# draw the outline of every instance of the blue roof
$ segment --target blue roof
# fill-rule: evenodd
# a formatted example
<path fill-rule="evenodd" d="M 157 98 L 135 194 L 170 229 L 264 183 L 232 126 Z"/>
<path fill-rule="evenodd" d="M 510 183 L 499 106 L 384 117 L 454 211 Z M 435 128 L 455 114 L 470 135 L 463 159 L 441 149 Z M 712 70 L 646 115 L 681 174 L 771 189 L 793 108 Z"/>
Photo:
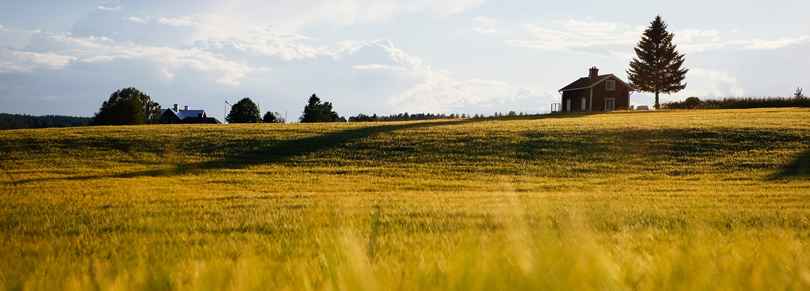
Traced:
<path fill-rule="evenodd" d="M 161 109 L 161 114 L 165 114 L 167 110 L 169 110 L 175 114 L 178 118 L 178 119 L 182 120 L 188 117 L 206 117 L 205 111 L 203 110 L 182 110 L 175 111 L 175 110 L 171 108 L 166 108 L 168 109 Z"/>

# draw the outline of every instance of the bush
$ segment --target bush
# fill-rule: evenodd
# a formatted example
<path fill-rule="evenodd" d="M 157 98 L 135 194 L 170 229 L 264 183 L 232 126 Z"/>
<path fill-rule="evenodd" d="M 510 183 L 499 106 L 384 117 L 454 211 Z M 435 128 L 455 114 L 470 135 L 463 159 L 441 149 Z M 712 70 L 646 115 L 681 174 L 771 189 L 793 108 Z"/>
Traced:
<path fill-rule="evenodd" d="M 281 117 L 280 113 L 276 112 L 267 111 L 265 115 L 263 116 L 262 121 L 264 123 L 285 123 L 285 118 Z"/>
<path fill-rule="evenodd" d="M 373 115 L 375 116 L 369 116 L 361 113 L 356 116 L 354 116 L 350 117 L 348 121 L 351 122 L 372 122 L 377 121 L 376 114 Z"/>
<path fill-rule="evenodd" d="M 662 104 L 662 109 L 736 109 L 759 108 L 797 107 L 810 107 L 810 99 L 806 98 L 765 97 L 764 98 L 748 97 L 734 97 L 719 99 L 709 99 L 700 101 L 697 97 L 690 97 L 683 101 L 672 101 Z M 698 100 L 695 105 L 694 100 Z"/>

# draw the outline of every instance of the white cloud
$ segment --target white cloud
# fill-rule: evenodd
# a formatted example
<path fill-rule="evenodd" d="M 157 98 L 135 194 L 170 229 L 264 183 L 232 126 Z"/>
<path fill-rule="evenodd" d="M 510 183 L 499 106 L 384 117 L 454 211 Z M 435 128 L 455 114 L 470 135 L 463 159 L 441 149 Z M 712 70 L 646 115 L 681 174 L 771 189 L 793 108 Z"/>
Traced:
<path fill-rule="evenodd" d="M 481 23 L 491 27 L 499 23 L 499 21 L 481 16 L 477 17 L 474 19 Z"/>
<path fill-rule="evenodd" d="M 685 52 L 701 52 L 709 50 L 730 49 L 762 50 L 769 49 L 776 49 L 791 45 L 804 43 L 810 41 L 810 36 L 803 35 L 796 38 L 782 38 L 774 40 L 753 39 L 751 40 L 737 40 L 723 41 L 719 39 L 713 39 L 712 42 L 699 44 L 689 44 L 678 46 Z"/>
<path fill-rule="evenodd" d="M 165 47 L 155 47 L 140 45 L 129 42 L 117 42 L 105 37 L 89 37 L 85 38 L 73 37 L 68 34 L 52 34 L 42 33 L 36 36 L 37 46 L 32 48 L 49 52 L 45 53 L 21 52 L 4 53 L 2 67 L 28 71 L 32 68 L 41 67 L 46 64 L 51 68 L 65 68 L 71 60 L 80 63 L 90 63 L 111 62 L 123 59 L 133 59 L 149 63 L 156 68 L 171 81 L 172 72 L 180 70 L 193 70 L 207 73 L 210 79 L 218 83 L 232 85 L 238 85 L 240 79 L 250 73 L 267 69 L 259 67 L 251 67 L 245 64 L 223 60 L 211 53 L 194 48 L 190 49 L 181 49 Z"/>
<path fill-rule="evenodd" d="M 195 24 L 191 17 L 185 16 L 187 17 L 175 18 L 160 18 L 157 22 L 164 25 L 173 26 L 191 26 Z"/>
<path fill-rule="evenodd" d="M 704 31 L 692 29 L 683 30 L 675 33 L 674 43 L 685 42 L 691 42 L 693 37 L 715 37 L 719 35 L 719 31 L 715 30 L 706 30 Z"/>
<path fill-rule="evenodd" d="M 482 35 L 486 35 L 495 34 L 499 32 L 491 26 L 498 24 L 498 21 L 496 20 L 480 16 L 475 18 L 475 20 L 487 26 L 488 27 L 476 27 L 471 30 L 466 30 L 461 33 L 465 33 L 463 34 L 470 33 L 476 33 Z"/>
<path fill-rule="evenodd" d="M 109 11 L 119 11 L 123 9 L 120 5 L 118 5 L 115 7 L 108 7 L 99 5 L 97 8 L 98 10 Z"/>
<path fill-rule="evenodd" d="M 564 27 L 570 31 L 574 32 L 590 34 L 593 33 L 598 33 L 611 32 L 616 30 L 617 24 L 608 22 L 583 22 L 570 19 L 565 23 Z"/>
<path fill-rule="evenodd" d="M 398 66 L 385 65 L 379 64 L 367 64 L 363 65 L 357 65 L 353 66 L 354 69 L 363 70 L 406 70 L 406 68 Z"/>
<path fill-rule="evenodd" d="M 806 41 L 810 40 L 810 37 L 803 35 L 802 36 L 794 39 L 788 38 L 783 38 L 775 40 L 769 40 L 755 39 L 747 42 L 747 44 L 743 47 L 746 49 L 775 49 L 794 44 L 800 44 Z"/>
<path fill-rule="evenodd" d="M 126 20 L 139 23 L 146 23 L 146 20 L 142 19 L 138 17 L 133 16 L 131 17 L 127 17 L 123 19 Z"/>
<path fill-rule="evenodd" d="M 712 84 L 711 86 L 712 92 L 715 96 L 728 97 L 738 97 L 744 95 L 744 90 L 737 85 L 737 79 L 726 72 L 722 71 L 718 71 L 699 68 L 693 68 L 688 72 L 692 76 L 696 76 L 705 78 L 711 80 Z"/>
<path fill-rule="evenodd" d="M 388 22 L 402 15 L 421 13 L 440 18 L 459 13 L 479 6 L 487 0 L 459 0 L 437 1 L 412 0 L 314 0 L 261 1 L 241 0 L 232 1 L 221 1 L 209 8 L 209 13 L 218 15 L 218 17 L 207 22 L 206 29 L 207 36 L 222 38 L 233 36 L 244 37 L 241 33 L 249 26 L 275 26 L 278 31 L 283 34 L 296 33 L 301 26 L 325 25 L 333 29 L 356 24 L 383 23 Z"/>
<path fill-rule="evenodd" d="M 472 30 L 463 31 L 463 33 L 468 33 L 473 32 L 481 35 L 485 35 L 496 34 L 498 31 L 490 27 L 488 28 L 486 28 L 476 27 Z"/>
<path fill-rule="evenodd" d="M 533 48 L 566 51 L 597 46 L 620 45 L 631 45 L 636 43 L 644 27 L 638 27 L 617 32 L 615 24 L 605 23 L 586 23 L 569 20 L 566 24 L 566 30 L 556 30 L 530 25 L 526 25 L 530 32 L 536 36 L 536 40 L 507 40 L 505 43 L 509 45 Z M 587 27 L 595 28 L 588 31 Z"/>
<path fill-rule="evenodd" d="M 622 58 L 633 57 L 628 53 L 616 53 L 606 46 L 623 46 L 636 45 L 645 27 L 641 26 L 634 27 L 606 22 L 583 22 L 570 19 L 563 25 L 565 29 L 556 29 L 532 25 L 527 25 L 528 30 L 537 37 L 532 40 L 508 40 L 504 42 L 508 45 L 540 49 L 567 51 L 578 50 L 601 55 L 609 55 Z M 774 40 L 753 39 L 749 40 L 722 40 L 719 30 L 704 30 L 689 29 L 676 32 L 674 42 L 678 47 L 680 52 L 684 53 L 723 49 L 744 49 L 749 50 L 776 49 L 791 45 L 804 43 L 810 41 L 810 37 L 805 35 L 795 38 L 782 38 Z"/>
<path fill-rule="evenodd" d="M 0 47 L 0 72 L 5 73 L 31 73 L 35 69 L 41 68 L 54 69 L 64 69 L 69 63 L 69 62 L 76 59 L 75 57 L 61 55 L 53 53 L 42 53 L 15 51 L 11 51 L 5 48 Z"/>
<path fill-rule="evenodd" d="M 454 108 L 483 102 L 496 98 L 503 98 L 511 88 L 507 83 L 496 80 L 473 79 L 467 80 L 457 80 L 445 74 L 434 71 L 430 66 L 423 64 L 421 59 L 411 56 L 396 48 L 387 40 L 380 40 L 366 44 L 367 46 L 379 48 L 387 52 L 394 65 L 386 65 L 376 64 L 355 66 L 356 69 L 363 69 L 386 70 L 390 72 L 393 79 L 410 80 L 414 85 L 409 88 L 390 97 L 389 101 L 394 107 L 411 112 L 439 112 L 450 111 Z"/>

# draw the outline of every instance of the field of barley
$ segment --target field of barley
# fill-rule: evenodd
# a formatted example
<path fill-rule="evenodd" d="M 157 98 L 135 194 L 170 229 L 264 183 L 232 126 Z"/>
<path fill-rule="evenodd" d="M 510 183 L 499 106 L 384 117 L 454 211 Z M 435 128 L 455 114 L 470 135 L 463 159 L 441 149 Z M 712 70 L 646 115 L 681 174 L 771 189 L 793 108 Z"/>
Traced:
<path fill-rule="evenodd" d="M 436 289 L 473 290 L 560 289 L 583 290 L 810 290 L 810 109 L 753 109 L 727 110 L 629 112 L 583 115 L 571 114 L 481 119 L 385 123 L 121 126 L 0 131 L 0 290 L 413 290 Z"/>

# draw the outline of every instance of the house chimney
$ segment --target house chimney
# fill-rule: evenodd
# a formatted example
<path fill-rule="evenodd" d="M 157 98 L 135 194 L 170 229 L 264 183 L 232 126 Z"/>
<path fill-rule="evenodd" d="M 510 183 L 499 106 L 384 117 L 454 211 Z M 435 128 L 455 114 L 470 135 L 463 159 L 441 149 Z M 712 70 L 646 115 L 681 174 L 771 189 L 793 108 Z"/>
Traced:
<path fill-rule="evenodd" d="M 189 106 L 184 106 L 184 110 L 189 110 Z"/>
<path fill-rule="evenodd" d="M 174 104 L 174 108 L 173 108 L 175 112 L 179 111 L 179 104 Z"/>
<path fill-rule="evenodd" d="M 589 69 L 589 79 L 592 79 L 598 76 L 598 70 L 595 66 Z"/>

